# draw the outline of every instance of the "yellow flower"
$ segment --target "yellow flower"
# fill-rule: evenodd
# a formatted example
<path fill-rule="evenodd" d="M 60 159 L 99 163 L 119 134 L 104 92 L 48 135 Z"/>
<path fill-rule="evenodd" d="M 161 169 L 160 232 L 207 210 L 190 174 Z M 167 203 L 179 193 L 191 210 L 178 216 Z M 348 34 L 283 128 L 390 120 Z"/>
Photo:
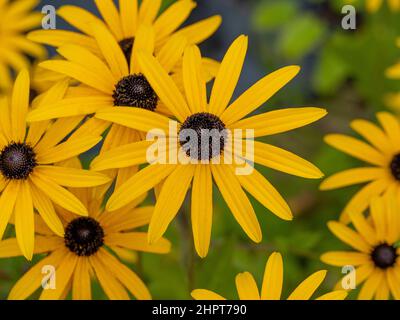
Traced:
<path fill-rule="evenodd" d="M 337 149 L 369 164 L 371 166 L 350 169 L 333 175 L 324 180 L 320 187 L 321 190 L 329 190 L 367 182 L 369 183 L 355 194 L 345 207 L 342 213 L 341 219 L 348 222 L 348 214 L 355 211 L 362 212 L 367 208 L 372 198 L 392 189 L 399 194 L 400 190 L 400 146 L 398 142 L 400 138 L 400 124 L 397 118 L 386 112 L 381 112 L 376 115 L 382 128 L 382 129 L 369 121 L 358 119 L 351 122 L 352 129 L 362 136 L 369 143 L 366 143 L 355 138 L 341 134 L 330 134 L 325 137 L 325 142 Z"/>
<path fill-rule="evenodd" d="M 278 91 L 299 72 L 299 67 L 293 66 L 283 68 L 263 78 L 247 91 L 228 107 L 241 72 L 247 49 L 247 37 L 241 35 L 231 46 L 225 56 L 215 81 L 209 104 L 206 95 L 206 84 L 200 73 L 201 67 L 201 55 L 197 46 L 191 46 L 185 50 L 183 61 L 183 77 L 185 97 L 179 90 L 171 78 L 156 59 L 144 51 L 138 55 L 143 72 L 162 102 L 178 120 L 179 124 L 162 115 L 136 108 L 108 108 L 100 110 L 94 117 L 148 132 L 155 128 L 160 129 L 168 136 L 169 127 L 172 122 L 181 128 L 197 130 L 198 135 L 201 130 L 216 129 L 221 133 L 224 129 L 254 129 L 255 137 L 270 135 L 288 131 L 311 123 L 323 117 L 327 111 L 317 108 L 294 108 L 273 111 L 240 120 L 256 109 Z M 149 228 L 149 242 L 154 242 L 163 235 L 169 224 L 174 218 L 182 204 L 190 185 L 192 184 L 192 221 L 195 247 L 200 257 L 205 257 L 208 251 L 212 224 L 212 179 L 216 183 L 232 213 L 249 237 L 256 242 L 260 242 L 262 237 L 260 227 L 253 208 L 243 188 L 251 194 L 266 207 L 282 219 L 292 220 L 292 213 L 285 201 L 271 184 L 256 169 L 250 175 L 235 175 L 235 164 L 203 164 L 204 160 L 212 160 L 228 148 L 228 140 L 224 140 L 215 154 L 211 152 L 208 159 L 202 158 L 197 154 L 182 154 L 188 160 L 198 160 L 199 164 L 152 164 L 140 171 L 114 192 L 107 204 L 108 211 L 117 210 L 130 202 L 142 192 L 149 190 L 164 180 Z M 292 153 L 271 145 L 259 142 L 254 143 L 254 162 L 291 174 L 307 178 L 320 178 L 323 174 L 314 165 Z M 126 167 L 146 162 L 146 152 L 149 146 L 149 140 L 137 143 L 129 144 L 102 154 L 92 162 L 92 169 L 101 171 L 106 169 Z M 199 153 L 203 151 L 199 138 Z M 171 146 L 170 152 L 174 153 L 176 149 Z M 237 142 L 247 144 L 239 138 Z"/>
<path fill-rule="evenodd" d="M 57 163 L 86 151 L 97 144 L 102 138 L 94 136 L 77 137 L 73 139 L 63 140 L 79 123 L 79 119 L 74 118 L 59 120 L 53 123 L 48 121 L 35 123 L 29 127 L 25 124 L 29 106 L 29 73 L 24 69 L 18 76 L 15 82 L 10 101 L 5 97 L 0 100 L 0 216 L 0 240 L 11 217 L 14 213 L 17 240 L 25 257 L 31 259 L 34 247 L 34 207 L 39 213 L 43 219 L 56 234 L 63 235 L 62 225 L 53 208 L 53 202 L 80 215 L 87 215 L 87 210 L 80 201 L 63 187 L 86 187 L 102 185 L 111 180 L 105 175 L 84 170 L 66 168 Z M 65 82 L 54 85 L 41 99 L 40 103 L 49 103 L 61 99 L 68 87 Z"/>
<path fill-rule="evenodd" d="M 351 265 L 356 267 L 355 272 L 356 286 L 364 283 L 358 295 L 358 299 L 389 299 L 390 292 L 395 299 L 400 299 L 400 248 L 396 245 L 400 239 L 400 224 L 399 207 L 393 193 L 389 193 L 387 196 L 376 198 L 371 201 L 370 213 L 371 217 L 366 219 L 362 213 L 358 212 L 354 212 L 350 214 L 350 218 L 355 230 L 347 226 L 342 223 L 333 221 L 328 223 L 329 229 L 343 242 L 352 247 L 353 251 L 335 251 L 326 253 L 321 256 L 321 260 L 328 264 L 341 267 L 347 265 Z"/>
<path fill-rule="evenodd" d="M 387 94 L 385 98 L 385 102 L 388 107 L 398 111 L 400 110 L 400 93 L 389 93 L 391 94 Z M 388 68 L 385 73 L 387 78 L 391 79 L 400 80 L 400 62 L 399 62 L 394 65 Z M 398 38 L 396 42 L 396 46 L 400 48 L 400 38 Z"/>
<path fill-rule="evenodd" d="M 168 240 L 163 239 L 151 246 L 147 244 L 147 233 L 133 230 L 148 224 L 154 208 L 149 206 L 137 207 L 144 198 L 138 199 L 130 206 L 112 213 L 104 212 L 101 208 L 101 199 L 95 197 L 95 189 L 81 189 L 72 191 L 85 205 L 89 211 L 89 217 L 78 217 L 61 208 L 57 208 L 58 213 L 63 219 L 63 231 L 62 235 L 56 235 L 47 228 L 40 217 L 36 216 L 36 239 L 35 254 L 48 254 L 23 275 L 14 286 L 9 294 L 8 299 L 17 300 L 29 298 L 42 284 L 44 266 L 53 266 L 55 270 L 56 281 L 54 289 L 43 290 L 39 299 L 65 299 L 68 293 L 72 291 L 72 299 L 78 299 L 87 300 L 91 299 L 91 284 L 93 277 L 98 280 L 105 294 L 111 299 L 130 299 L 128 292 L 138 299 L 152 299 L 146 286 L 137 275 L 110 252 L 114 252 L 119 256 L 125 257 L 130 254 L 132 250 L 153 253 L 164 254 L 170 252 L 170 244 Z M 16 239 L 8 239 L 0 242 L 0 257 L 4 259 L 21 255 Z"/>
<path fill-rule="evenodd" d="M 240 273 L 236 277 L 236 286 L 238 294 L 240 300 L 280 300 L 283 283 L 283 265 L 281 253 L 275 252 L 268 258 L 265 268 L 262 285 L 261 294 L 258 288 L 255 280 L 251 273 L 247 272 Z M 309 300 L 318 288 L 325 278 L 326 274 L 325 269 L 312 274 L 298 285 L 296 289 L 290 294 L 287 300 Z M 225 300 L 225 298 L 209 290 L 201 289 L 192 290 L 191 296 L 196 300 Z M 343 290 L 338 290 L 326 294 L 317 298 L 316 300 L 344 300 L 348 294 Z"/>
<path fill-rule="evenodd" d="M 119 11 L 111 0 L 94 0 L 96 6 L 104 21 L 100 19 L 87 10 L 76 6 L 68 5 L 62 6 L 58 11 L 58 15 L 83 33 L 63 30 L 41 30 L 32 32 L 27 36 L 33 41 L 57 47 L 72 44 L 89 49 L 94 53 L 98 53 L 101 48 L 96 45 L 96 32 L 89 24 L 97 22 L 112 33 L 112 37 L 118 42 L 123 49 L 126 56 L 130 61 L 132 48 L 137 40 L 139 33 L 140 26 L 145 25 L 153 27 L 154 33 L 147 36 L 153 37 L 157 52 L 173 37 L 180 36 L 186 38 L 189 44 L 197 44 L 209 38 L 218 28 L 221 23 L 221 16 L 215 16 L 179 29 L 189 16 L 196 6 L 196 2 L 191 0 L 178 0 L 159 15 L 162 0 L 142 0 L 140 7 L 137 0 L 119 0 Z"/>
<path fill-rule="evenodd" d="M 36 27 L 40 26 L 42 17 L 41 13 L 32 11 L 40 1 L 36 0 L 21 0 L 17 1 L 1 1 L 0 4 L 0 94 L 3 90 L 7 93 L 12 86 L 13 81 L 10 70 L 18 71 L 30 67 L 30 62 L 26 55 L 40 59 L 46 57 L 46 50 L 40 45 L 26 39 L 25 34 Z"/>

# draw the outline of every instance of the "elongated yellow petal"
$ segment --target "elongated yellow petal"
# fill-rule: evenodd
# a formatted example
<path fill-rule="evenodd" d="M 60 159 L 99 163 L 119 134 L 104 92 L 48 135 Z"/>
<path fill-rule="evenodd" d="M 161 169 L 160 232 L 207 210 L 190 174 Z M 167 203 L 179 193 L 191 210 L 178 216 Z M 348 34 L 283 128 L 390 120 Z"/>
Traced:
<path fill-rule="evenodd" d="M 211 168 L 213 177 L 224 199 L 235 218 L 246 233 L 254 242 L 258 243 L 261 241 L 262 237 L 261 229 L 253 208 L 247 196 L 240 185 L 238 180 L 230 168 L 225 165 L 212 165 Z"/>
<path fill-rule="evenodd" d="M 95 116 L 96 118 L 109 121 L 134 129 L 146 132 L 154 130 L 162 130 L 166 135 L 169 131 L 169 125 L 171 120 L 164 116 L 145 109 L 126 107 L 119 107 L 117 108 L 113 107 L 111 108 L 105 108 L 98 111 Z"/>
<path fill-rule="evenodd" d="M 373 225 L 376 232 L 376 238 L 380 241 L 386 241 L 387 232 L 388 228 L 387 221 L 387 205 L 384 199 L 385 198 L 374 197 L 370 202 L 370 214 L 372 218 Z"/>
<path fill-rule="evenodd" d="M 379 179 L 383 177 L 388 176 L 388 172 L 383 168 L 369 167 L 364 167 L 362 168 L 349 169 L 335 174 L 327 178 L 322 182 L 320 186 L 320 190 L 329 190 L 353 185 Z"/>
<path fill-rule="evenodd" d="M 2 96 L 4 97 L 0 97 L 0 125 L 1 125 L 0 129 L 4 136 L 7 140 L 12 140 L 11 120 L 10 113 L 9 104 L 8 100 L 6 96 Z"/>
<path fill-rule="evenodd" d="M 201 54 L 199 48 L 196 46 L 189 46 L 185 51 L 183 59 L 183 80 L 186 96 L 187 101 L 190 108 L 193 113 L 206 112 L 207 102 L 206 83 L 203 77 L 201 71 Z"/>
<path fill-rule="evenodd" d="M 120 16 L 121 23 L 123 32 L 124 34 L 124 38 L 129 38 L 133 37 L 136 31 L 137 18 L 138 14 L 138 4 L 137 0 L 119 0 Z"/>
<path fill-rule="evenodd" d="M 200 21 L 183 28 L 176 32 L 176 34 L 184 36 L 188 40 L 188 44 L 198 44 L 202 42 L 214 34 L 221 24 L 222 20 L 221 16 L 217 15 Z"/>
<path fill-rule="evenodd" d="M 210 112 L 217 115 L 221 115 L 230 102 L 240 76 L 247 50 L 248 44 L 248 38 L 242 35 L 234 41 L 226 53 L 222 61 L 212 89 L 209 107 Z"/>
<path fill-rule="evenodd" d="M 371 300 L 374 296 L 378 288 L 384 279 L 384 272 L 381 270 L 376 268 L 371 275 L 367 278 L 360 291 L 358 297 L 359 300 Z"/>
<path fill-rule="evenodd" d="M 323 177 L 323 173 L 315 166 L 311 163 L 286 150 L 267 144 L 256 141 L 254 143 L 254 160 L 255 162 L 279 171 L 298 176 L 311 179 L 319 179 Z"/>
<path fill-rule="evenodd" d="M 91 294 L 90 264 L 88 259 L 82 258 L 84 259 L 78 259 L 73 277 L 72 290 L 72 294 L 73 300 L 90 300 L 92 295 Z"/>
<path fill-rule="evenodd" d="M 350 212 L 349 215 L 352 223 L 359 233 L 365 240 L 367 242 L 372 246 L 377 245 L 378 241 L 377 235 L 374 229 L 372 228 L 370 223 L 369 223 L 361 212 Z"/>
<path fill-rule="evenodd" d="M 0 206 L 1 210 L 0 219 L 0 240 L 2 238 L 11 216 L 13 212 L 16 200 L 19 193 L 20 187 L 20 183 L 13 181 L 11 181 L 5 188 L 0 196 Z"/>
<path fill-rule="evenodd" d="M 328 301 L 337 300 L 345 300 L 348 295 L 348 294 L 346 291 L 342 290 L 336 290 L 338 291 L 333 291 L 329 293 L 323 295 L 317 298 L 316 300 L 330 300 Z"/>
<path fill-rule="evenodd" d="M 191 296 L 196 300 L 226 300 L 225 298 L 220 295 L 209 290 L 203 289 L 196 289 L 191 292 Z"/>
<path fill-rule="evenodd" d="M 206 165 L 198 165 L 195 170 L 192 189 L 191 216 L 193 235 L 195 247 L 199 256 L 203 258 L 207 256 L 210 243 L 212 224 L 212 216 L 213 212 L 212 199 L 212 191 L 213 187 L 212 182 L 212 177 L 210 168 Z"/>
<path fill-rule="evenodd" d="M 48 290 L 43 290 L 39 300 L 56 300 L 61 299 L 66 289 L 69 285 L 75 271 L 77 263 L 80 258 L 72 252 L 68 252 L 63 259 L 59 266 L 56 270 L 56 285 L 54 289 Z"/>
<path fill-rule="evenodd" d="M 110 234 L 105 237 L 105 244 L 113 246 L 117 246 L 137 251 L 148 252 L 162 254 L 169 253 L 171 248 L 170 242 L 164 238 L 159 239 L 159 240 L 152 244 L 148 244 L 147 233 L 141 232 L 126 232 L 122 233 L 114 233 Z"/>
<path fill-rule="evenodd" d="M 141 24 L 152 24 L 155 19 L 157 16 L 161 6 L 162 0 L 143 0 L 140 6 L 139 13 L 139 19 Z"/>
<path fill-rule="evenodd" d="M 318 288 L 322 282 L 325 278 L 327 272 L 325 270 L 321 270 L 321 271 L 316 272 L 303 281 L 290 295 L 287 300 L 309 300 L 313 294 Z"/>
<path fill-rule="evenodd" d="M 8 296 L 8 300 L 23 300 L 27 298 L 37 290 L 41 286 L 44 274 L 42 272 L 44 266 L 49 265 L 54 266 L 56 269 L 61 260 L 67 252 L 67 248 L 62 248 L 61 250 L 57 250 L 51 254 L 40 261 L 21 277 L 14 286 L 11 290 Z"/>
<path fill-rule="evenodd" d="M 343 224 L 339 222 L 333 221 L 328 222 L 328 226 L 332 233 L 334 233 L 339 239 L 352 247 L 357 250 L 362 252 L 369 253 L 371 248 L 370 247 L 366 241 L 357 233 L 348 227 Z"/>
<path fill-rule="evenodd" d="M 399 284 L 400 276 L 400 272 L 399 267 L 395 267 L 392 269 L 388 269 L 386 273 L 387 282 L 389 286 L 391 292 L 393 296 L 396 300 L 400 300 L 400 288 L 398 284 Z"/>
<path fill-rule="evenodd" d="M 184 51 L 187 46 L 187 39 L 182 36 L 176 35 L 172 35 L 169 39 L 163 46 L 157 54 L 157 58 L 160 63 L 163 67 L 166 72 L 171 72 L 178 62 L 182 59 L 182 55 Z"/>
<path fill-rule="evenodd" d="M 277 110 L 272 111 L 244 119 L 232 124 L 230 127 L 233 129 L 254 129 L 254 137 L 257 137 L 276 134 L 289 131 L 298 128 L 305 126 L 318 120 L 325 116 L 327 113 L 325 109 L 310 107 L 306 107 L 302 108 L 293 108 Z"/>
<path fill-rule="evenodd" d="M 153 54 L 155 45 L 155 35 L 154 30 L 151 26 L 145 25 L 140 25 L 137 31 L 133 45 L 132 54 L 130 58 L 130 70 L 131 74 L 139 73 L 140 69 L 139 63 L 137 58 L 138 52 L 144 52 L 151 55 Z"/>
<path fill-rule="evenodd" d="M 114 4 L 112 0 L 95 0 L 95 3 L 100 13 L 108 26 L 113 33 L 116 39 L 122 40 L 123 39 L 123 35 L 122 26 L 120 21 L 120 17 L 117 9 Z"/>
<path fill-rule="evenodd" d="M 72 193 L 61 187 L 57 184 L 43 176 L 32 173 L 30 178 L 34 185 L 50 198 L 53 202 L 70 211 L 77 214 L 85 216 L 88 215 L 88 211 L 77 197 L 72 194 Z"/>
<path fill-rule="evenodd" d="M 39 190 L 30 182 L 32 198 L 34 206 L 48 227 L 56 234 L 61 237 L 65 236 L 64 235 L 64 228 L 62 223 L 56 212 L 52 203 L 44 193 Z M 37 245 L 36 243 L 35 249 Z"/>
<path fill-rule="evenodd" d="M 63 238 L 56 236 L 44 236 L 36 235 L 35 240 L 34 253 L 39 254 L 51 252 L 65 246 Z M 0 242 L 0 257 L 3 258 L 20 257 L 22 254 L 20 247 L 16 238 L 9 238 Z"/>
<path fill-rule="evenodd" d="M 12 136 L 14 140 L 20 142 L 24 141 L 25 136 L 26 132 L 26 116 L 28 111 L 29 103 L 30 78 L 27 70 L 22 70 L 18 75 L 15 81 L 12 93 L 11 104 L 11 118 Z"/>
<path fill-rule="evenodd" d="M 379 112 L 378 114 L 377 112 L 377 117 L 385 132 L 389 139 L 392 144 L 392 147 L 395 148 L 397 147 L 397 143 L 400 138 L 400 126 L 399 122 L 397 118 L 391 114 L 387 112 Z"/>
<path fill-rule="evenodd" d="M 261 295 L 261 300 L 280 300 L 281 296 L 282 289 L 283 283 L 283 263 L 281 254 L 277 252 L 273 252 L 268 259 L 265 268 L 262 286 Z"/>
<path fill-rule="evenodd" d="M 70 139 L 37 155 L 37 160 L 39 164 L 49 164 L 58 162 L 69 159 L 94 147 L 97 143 L 101 141 L 102 137 L 95 137 L 87 136 L 89 137 Z"/>
<path fill-rule="evenodd" d="M 260 295 L 255 281 L 253 276 L 248 272 L 244 272 L 238 274 L 235 279 L 237 289 L 240 300 L 260 300 Z"/>
<path fill-rule="evenodd" d="M 152 218 L 151 219 L 148 232 L 148 238 L 150 244 L 154 243 L 160 239 L 177 213 L 183 202 L 193 177 L 195 166 L 189 165 L 180 165 L 169 175 L 165 181 L 160 194 L 157 200 Z"/>
<path fill-rule="evenodd" d="M 80 7 L 76 6 L 69 5 L 65 5 L 58 9 L 57 14 L 60 16 L 71 25 L 76 28 L 89 35 L 93 35 L 93 31 L 90 25 L 91 22 L 95 21 L 103 23 L 100 19 L 90 12 Z"/>
<path fill-rule="evenodd" d="M 333 251 L 323 254 L 321 257 L 321 261 L 322 261 L 327 264 L 341 267 L 347 265 L 352 265 L 357 266 L 361 265 L 366 264 L 370 261 L 370 257 L 368 254 L 364 253 L 357 252 L 341 251 Z"/>
<path fill-rule="evenodd" d="M 165 10 L 157 19 L 154 23 L 154 27 L 156 32 L 157 37 L 157 41 L 163 40 L 166 37 L 170 35 L 180 27 L 186 20 L 189 16 L 192 11 L 196 6 L 195 2 L 191 0 L 185 0 L 181 1 L 178 1 L 174 3 Z"/>
<path fill-rule="evenodd" d="M 227 108 L 221 117 L 225 124 L 229 125 L 239 120 L 256 109 L 269 99 L 289 82 L 299 73 L 300 69 L 298 66 L 289 66 L 280 69 L 266 76 L 260 80 L 244 93 Z"/>
<path fill-rule="evenodd" d="M 110 233 L 122 231 L 129 230 L 144 226 L 148 224 L 154 211 L 154 206 L 147 206 L 133 209 L 129 208 L 130 206 L 125 209 L 119 210 L 112 212 L 107 212 L 106 214 L 102 214 L 99 218 L 99 222 L 107 229 L 107 233 Z"/>
<path fill-rule="evenodd" d="M 243 188 L 273 213 L 279 217 L 285 220 L 292 220 L 293 216 L 291 210 L 286 202 L 279 193 L 265 177 L 260 174 L 257 170 L 253 169 L 252 173 L 248 175 L 238 175 L 237 178 Z"/>
<path fill-rule="evenodd" d="M 94 22 L 89 25 L 92 27 L 93 35 L 97 41 L 97 43 L 103 56 L 110 68 L 115 78 L 121 79 L 123 77 L 128 75 L 128 64 L 123 52 L 118 43 L 108 29 L 102 23 Z"/>
<path fill-rule="evenodd" d="M 160 99 L 171 112 L 176 116 L 178 120 L 182 122 L 191 114 L 184 98 L 174 82 L 156 59 L 152 56 L 141 51 L 138 55 L 139 63 L 143 73 Z"/>
<path fill-rule="evenodd" d="M 340 134 L 331 134 L 324 137 L 326 143 L 339 150 L 356 158 L 375 165 L 382 166 L 386 164 L 385 157 L 379 152 L 373 148 L 369 145 L 359 140 L 352 137 Z"/>
<path fill-rule="evenodd" d="M 165 165 L 153 164 L 141 170 L 118 189 L 113 193 L 108 202 L 106 207 L 108 211 L 114 211 L 128 204 L 144 193 L 151 189 L 171 173 L 176 167 L 175 165 Z"/>

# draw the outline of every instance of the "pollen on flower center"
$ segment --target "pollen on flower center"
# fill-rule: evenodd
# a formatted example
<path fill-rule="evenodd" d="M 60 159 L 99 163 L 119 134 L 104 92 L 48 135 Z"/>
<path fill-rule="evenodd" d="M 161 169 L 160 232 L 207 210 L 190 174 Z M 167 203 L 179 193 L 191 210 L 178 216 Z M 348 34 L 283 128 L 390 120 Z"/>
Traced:
<path fill-rule="evenodd" d="M 116 106 L 126 106 L 142 108 L 148 110 L 153 111 L 156 109 L 158 101 L 158 97 L 153 89 L 143 74 L 135 74 L 124 77 L 120 80 L 115 87 L 114 94 L 113 92 L 114 104 Z"/>
<path fill-rule="evenodd" d="M 27 179 L 37 164 L 36 159 L 36 155 L 32 147 L 24 143 L 17 143 L 13 142 L 6 146 L 0 153 L 0 171 L 5 178 L 9 179 L 20 180 Z"/>
<path fill-rule="evenodd" d="M 66 228 L 64 238 L 65 246 L 72 252 L 79 256 L 90 256 L 97 252 L 104 243 L 104 233 L 103 229 L 99 223 L 95 219 L 88 217 L 81 217 L 75 219 L 70 222 Z"/>
<path fill-rule="evenodd" d="M 390 169 L 392 174 L 395 179 L 400 181 L 400 154 L 398 154 L 394 156 L 390 164 Z"/>
<path fill-rule="evenodd" d="M 210 160 L 214 157 L 220 155 L 224 149 L 227 138 L 227 134 L 225 128 L 225 124 L 215 115 L 205 112 L 201 112 L 189 116 L 182 125 L 179 132 L 179 142 L 186 154 L 193 159 L 198 160 Z"/>
<path fill-rule="evenodd" d="M 374 248 L 374 249 L 371 254 L 372 259 L 376 266 L 382 269 L 385 269 L 390 267 L 394 265 L 398 256 L 396 252 L 396 248 L 386 243 L 383 243 Z"/>
<path fill-rule="evenodd" d="M 122 50 L 129 65 L 130 63 L 132 51 L 133 48 L 134 38 L 130 37 L 132 38 L 127 38 L 120 41 L 119 44 L 119 45 Z"/>

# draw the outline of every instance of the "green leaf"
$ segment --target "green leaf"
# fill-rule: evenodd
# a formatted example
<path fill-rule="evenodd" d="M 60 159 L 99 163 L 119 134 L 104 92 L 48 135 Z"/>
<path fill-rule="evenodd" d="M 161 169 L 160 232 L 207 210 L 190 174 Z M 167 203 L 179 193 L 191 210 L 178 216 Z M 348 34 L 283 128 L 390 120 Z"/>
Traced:
<path fill-rule="evenodd" d="M 286 23 L 290 21 L 296 15 L 297 11 L 297 6 L 294 2 L 290 1 L 280 1 L 271 3 L 263 1 L 255 8 L 253 16 L 253 25 L 256 30 L 261 31 L 268 31 L 273 30 L 282 26 Z"/>

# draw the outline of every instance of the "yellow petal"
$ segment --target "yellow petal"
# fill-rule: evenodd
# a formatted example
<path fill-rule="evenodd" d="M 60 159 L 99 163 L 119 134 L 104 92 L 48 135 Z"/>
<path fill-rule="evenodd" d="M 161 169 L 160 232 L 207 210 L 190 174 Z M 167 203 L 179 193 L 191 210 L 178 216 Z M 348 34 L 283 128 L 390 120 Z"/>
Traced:
<path fill-rule="evenodd" d="M 107 212 L 99 217 L 99 221 L 103 227 L 107 229 L 107 233 L 111 233 L 116 232 L 129 230 L 141 227 L 149 224 L 152 215 L 154 211 L 154 206 L 146 206 L 138 208 L 132 209 L 129 207 L 119 210 L 112 212 Z"/>
<path fill-rule="evenodd" d="M 153 22 L 157 16 L 161 6 L 162 1 L 160 0 L 143 0 L 140 6 L 139 13 L 139 19 L 141 24 L 152 24 Z"/>
<path fill-rule="evenodd" d="M 392 147 L 395 148 L 397 147 L 397 144 L 400 138 L 400 125 L 398 119 L 393 115 L 387 112 L 379 112 L 378 114 L 377 112 L 377 117 L 387 136 L 392 144 Z"/>
<path fill-rule="evenodd" d="M 329 301 L 336 300 L 345 300 L 348 295 L 348 294 L 346 291 L 342 290 L 336 290 L 338 291 L 333 291 L 329 293 L 323 295 L 317 298 L 316 300 L 331 300 Z"/>
<path fill-rule="evenodd" d="M 196 300 L 226 300 L 225 298 L 209 290 L 201 289 L 196 289 L 191 292 L 191 296 Z"/>
<path fill-rule="evenodd" d="M 95 0 L 95 3 L 100 13 L 108 26 L 113 33 L 116 39 L 122 40 L 123 38 L 122 26 L 120 21 L 120 17 L 117 9 L 114 4 L 112 0 Z"/>
<path fill-rule="evenodd" d="M 69 5 L 65 5 L 58 9 L 57 14 L 74 27 L 89 35 L 93 35 L 93 31 L 90 26 L 90 22 L 94 21 L 103 22 L 90 12 L 80 7 L 76 6 Z"/>
<path fill-rule="evenodd" d="M 114 211 L 128 204 L 144 193 L 151 189 L 171 173 L 176 167 L 175 165 L 164 165 L 152 164 L 141 170 L 118 189 L 112 195 L 109 200 L 106 207 L 108 211 Z"/>
<path fill-rule="evenodd" d="M 163 254 L 169 253 L 171 248 L 171 243 L 164 238 L 159 239 L 159 240 L 152 244 L 148 244 L 147 233 L 141 232 L 126 232 L 122 233 L 116 233 L 108 234 L 105 238 L 105 243 L 110 246 L 117 246 L 137 251 L 154 253 Z"/>
<path fill-rule="evenodd" d="M 73 195 L 73 194 L 52 181 L 41 175 L 40 176 L 34 173 L 29 176 L 34 185 L 50 198 L 53 202 L 70 211 L 77 214 L 85 216 L 88 215 L 87 210 L 78 198 Z"/>
<path fill-rule="evenodd" d="M 282 289 L 283 283 L 283 263 L 281 254 L 277 252 L 273 252 L 268 259 L 265 268 L 262 286 L 261 295 L 261 300 L 280 300 L 281 296 Z"/>
<path fill-rule="evenodd" d="M 39 254 L 51 252 L 65 246 L 63 238 L 56 236 L 45 236 L 35 235 L 35 241 L 34 254 Z M 18 257 L 22 255 L 20 247 L 16 238 L 9 238 L 0 242 L 0 257 L 5 258 Z"/>
<path fill-rule="evenodd" d="M 28 111 L 29 103 L 30 78 L 27 70 L 22 70 L 18 75 L 15 81 L 12 93 L 11 104 L 11 118 L 12 136 L 14 140 L 20 142 L 24 141 L 26 132 L 26 116 Z"/>
<path fill-rule="evenodd" d="M 173 71 L 173 69 L 182 58 L 182 54 L 187 46 L 187 39 L 182 36 L 176 35 L 172 35 L 174 36 L 170 37 L 157 54 L 157 58 L 160 63 L 163 67 L 165 71 L 169 72 Z"/>
<path fill-rule="evenodd" d="M 352 212 L 350 213 L 349 214 L 350 218 L 354 226 L 359 233 L 365 240 L 367 242 L 372 246 L 377 245 L 378 241 L 377 235 L 375 231 L 371 226 L 371 225 L 365 218 L 362 212 Z"/>
<path fill-rule="evenodd" d="M 206 165 L 198 165 L 196 167 L 193 181 L 191 203 L 191 216 L 193 235 L 196 252 L 197 252 L 199 256 L 203 258 L 207 256 L 210 243 L 212 224 L 213 205 L 212 192 L 213 187 L 212 182 L 212 177 L 210 168 Z"/>
<path fill-rule="evenodd" d="M 375 269 L 371 275 L 367 278 L 360 291 L 358 296 L 358 300 L 371 300 L 374 296 L 378 288 L 384 279 L 384 274 L 383 270 Z"/>
<path fill-rule="evenodd" d="M 144 52 L 151 55 L 153 54 L 155 45 L 155 35 L 154 30 L 151 26 L 145 25 L 140 25 L 137 31 L 133 45 L 132 54 L 130 58 L 130 70 L 131 74 L 135 74 L 140 72 L 140 67 L 138 61 L 138 57 L 137 59 L 138 52 Z"/>
<path fill-rule="evenodd" d="M 373 148 L 369 145 L 359 140 L 349 136 L 338 134 L 331 134 L 324 137 L 326 143 L 339 150 L 356 158 L 375 165 L 382 166 L 386 164 L 385 157 L 379 152 Z"/>
<path fill-rule="evenodd" d="M 176 32 L 175 34 L 183 36 L 188 40 L 188 44 L 198 44 L 202 42 L 214 34 L 221 24 L 222 20 L 221 16 L 217 15 L 200 21 L 183 28 Z"/>
<path fill-rule="evenodd" d="M 260 300 L 260 295 L 255 281 L 253 276 L 248 272 L 244 272 L 238 274 L 235 279 L 236 283 L 236 285 L 240 301 L 241 300 Z"/>
<path fill-rule="evenodd" d="M 339 251 L 334 251 L 323 254 L 321 257 L 321 261 L 322 261 L 327 264 L 335 266 L 339 266 L 341 267 L 347 265 L 352 265 L 357 266 L 369 263 L 370 261 L 370 257 L 368 254 L 364 253 L 357 252 Z"/>
<path fill-rule="evenodd" d="M 255 162 L 273 169 L 301 177 L 312 179 L 318 179 L 323 177 L 323 173 L 315 166 L 311 163 L 286 150 L 267 144 L 256 141 L 254 143 L 254 160 Z"/>
<path fill-rule="evenodd" d="M 78 259 L 73 277 L 72 292 L 72 296 L 73 300 L 91 300 L 92 295 L 91 294 L 91 286 L 90 271 L 90 267 L 89 260 L 85 258 L 81 258 L 83 259 Z"/>
<path fill-rule="evenodd" d="M 282 219 L 287 220 L 292 220 L 293 216 L 291 211 L 287 203 L 279 193 L 265 177 L 261 173 L 254 169 L 252 173 L 248 175 L 238 175 L 237 178 L 244 189 L 252 195 L 256 199 L 268 209 Z"/>
<path fill-rule="evenodd" d="M 138 4 L 137 0 L 119 0 L 120 16 L 121 23 L 124 35 L 124 38 L 130 38 L 134 36 L 136 29 L 138 10 Z"/>
<path fill-rule="evenodd" d="M 350 186 L 356 184 L 367 182 L 381 178 L 387 176 L 388 174 L 386 170 L 382 168 L 370 167 L 365 167 L 361 168 L 358 168 L 346 170 L 335 174 L 327 178 L 322 182 L 320 186 L 320 190 L 328 190 Z"/>
<path fill-rule="evenodd" d="M 249 89 L 246 91 L 227 108 L 221 117 L 225 124 L 229 125 L 239 120 L 256 109 L 269 99 L 295 77 L 299 73 L 300 69 L 298 66 L 289 66 L 280 69 L 266 76 L 260 80 Z"/>
<path fill-rule="evenodd" d="M 230 102 L 240 76 L 247 50 L 248 44 L 248 38 L 242 35 L 234 41 L 226 53 L 222 61 L 211 92 L 209 108 L 210 112 L 217 115 L 221 115 Z"/>
<path fill-rule="evenodd" d="M 0 196 L 0 206 L 1 210 L 0 219 L 0 241 L 4 234 L 5 230 L 7 226 L 14 209 L 15 203 L 20 190 L 20 183 L 13 181 L 11 181 L 4 189 Z"/>
<path fill-rule="evenodd" d="M 345 225 L 339 222 L 334 221 L 330 221 L 329 223 L 328 221 L 328 226 L 332 233 L 333 233 L 342 241 L 357 250 L 365 253 L 369 253 L 371 248 L 370 247 L 366 241 L 357 233 Z"/>
<path fill-rule="evenodd" d="M 288 298 L 288 300 L 309 300 L 313 294 L 318 288 L 322 282 L 325 278 L 327 272 L 325 270 L 321 270 L 321 271 L 316 272 L 307 278 L 292 292 Z"/>
<path fill-rule="evenodd" d="M 230 168 L 225 165 L 212 165 L 211 168 L 213 177 L 226 203 L 237 221 L 246 233 L 254 242 L 258 243 L 261 241 L 262 237 L 261 229 L 253 208 L 247 196 L 240 185 L 238 180 Z"/>
<path fill-rule="evenodd" d="M 397 267 L 391 268 L 387 270 L 386 274 L 387 282 L 389 286 L 391 292 L 395 300 L 400 300 L 400 288 L 399 284 L 400 278 L 400 271 L 398 265 Z"/>
<path fill-rule="evenodd" d="M 148 234 L 149 243 L 153 243 L 162 237 L 170 223 L 176 215 L 184 200 L 193 177 L 195 166 L 189 165 L 180 165 L 167 177 L 156 203 L 153 215 L 150 222 Z"/>

